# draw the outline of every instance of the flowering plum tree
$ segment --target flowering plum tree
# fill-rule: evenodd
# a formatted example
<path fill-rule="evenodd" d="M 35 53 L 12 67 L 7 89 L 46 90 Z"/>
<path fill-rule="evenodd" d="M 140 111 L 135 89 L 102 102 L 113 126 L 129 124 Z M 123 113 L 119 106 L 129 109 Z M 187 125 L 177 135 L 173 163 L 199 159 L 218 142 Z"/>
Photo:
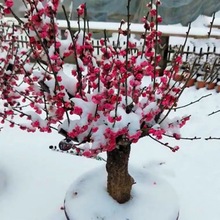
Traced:
<path fill-rule="evenodd" d="M 157 50 L 161 35 L 157 28 L 161 18 L 158 14 L 157 9 L 160 4 L 160 0 L 152 1 L 147 5 L 149 11 L 143 19 L 143 33 L 141 37 L 144 43 L 141 49 L 134 54 L 135 45 L 130 36 L 129 3 L 127 8 L 128 12 L 127 21 L 122 20 L 119 28 L 117 45 L 111 45 L 106 35 L 100 40 L 101 50 L 101 55 L 97 56 L 94 51 L 91 35 L 86 18 L 87 13 L 86 4 L 80 5 L 77 10 L 79 21 L 82 19 L 84 24 L 81 29 L 79 22 L 79 30 L 73 33 L 68 18 L 67 23 L 68 28 L 65 33 L 66 39 L 61 38 L 56 19 L 56 14 L 59 4 L 59 0 L 24 0 L 26 10 L 24 19 L 19 19 L 10 8 L 13 4 L 13 0 L 6 0 L 5 5 L 1 7 L 1 18 L 6 13 L 11 13 L 17 20 L 18 25 L 14 24 L 9 26 L 2 18 L 3 30 L 0 41 L 0 79 L 1 101 L 0 111 L 1 123 L 9 122 L 11 127 L 18 126 L 23 130 L 34 132 L 38 130 L 49 133 L 55 128 L 71 144 L 62 150 L 68 150 L 71 146 L 76 154 L 88 157 L 93 157 L 102 152 L 107 152 L 107 160 L 106 167 L 108 175 L 107 180 L 107 192 L 120 203 L 126 203 L 130 198 L 130 194 L 134 180 L 128 172 L 128 164 L 131 144 L 136 142 L 141 138 L 147 136 L 161 143 L 174 152 L 178 150 L 178 146 L 172 147 L 167 143 L 163 143 L 161 139 L 165 134 L 180 140 L 180 129 L 188 120 L 190 116 L 167 118 L 176 105 L 185 87 L 184 85 L 173 81 L 174 75 L 178 72 L 181 61 L 181 56 L 177 54 L 174 58 L 171 67 L 164 70 L 162 74 L 158 67 L 161 57 Z M 19 47 L 18 37 L 20 33 L 28 35 L 28 48 Z M 65 58 L 71 57 L 75 60 L 73 65 L 65 64 Z M 120 45 L 120 35 L 126 36 L 126 42 L 125 46 Z"/>

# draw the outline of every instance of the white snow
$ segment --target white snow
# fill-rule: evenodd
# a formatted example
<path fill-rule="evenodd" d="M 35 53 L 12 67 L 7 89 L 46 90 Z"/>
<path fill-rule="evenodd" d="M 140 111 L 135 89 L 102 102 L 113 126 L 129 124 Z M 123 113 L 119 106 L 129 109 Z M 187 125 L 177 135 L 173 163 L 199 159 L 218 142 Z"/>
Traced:
<path fill-rule="evenodd" d="M 131 173 L 136 182 L 133 187 L 132 196 L 128 203 L 119 205 L 116 201 L 109 197 L 105 187 L 106 178 L 106 172 L 104 167 L 100 167 L 86 173 L 73 184 L 68 191 L 65 200 L 65 208 L 70 219 L 90 219 L 121 220 L 131 220 L 144 219 L 144 217 L 149 220 L 161 219 L 165 220 L 176 219 L 179 211 L 179 206 L 177 196 L 172 187 L 169 183 L 143 169 L 138 169 L 131 168 Z M 90 211 L 78 212 L 84 205 L 86 210 L 88 206 Z"/>
<path fill-rule="evenodd" d="M 188 27 L 184 27 L 179 24 L 174 24 L 176 25 L 159 25 L 159 31 L 160 31 L 165 35 L 170 34 L 170 33 L 179 35 L 180 34 L 184 35 L 188 31 Z M 190 32 L 190 34 L 195 35 L 204 36 L 204 35 L 208 36 L 208 33 L 209 29 L 206 25 L 205 27 L 206 23 L 198 27 L 196 24 Z M 105 28 L 105 22 L 103 22 L 91 21 L 89 27 L 90 25 L 90 29 L 96 30 L 99 31 L 103 31 L 103 25 Z M 143 26 L 143 24 L 131 23 L 130 28 L 132 33 L 140 33 L 144 31 Z M 119 23 L 115 22 L 108 22 L 108 25 L 107 30 L 114 33 L 119 27 Z M 64 29 L 68 26 L 66 26 L 66 21 L 64 20 L 59 20 L 58 22 L 58 26 L 63 29 Z M 72 28 L 77 30 L 78 29 L 78 25 L 77 21 L 70 21 L 70 24 Z M 219 31 L 214 29 L 211 35 L 218 36 L 220 36 L 220 35 Z M 81 21 L 79 26 L 83 27 L 84 23 Z M 122 25 L 126 27 L 126 24 Z"/>

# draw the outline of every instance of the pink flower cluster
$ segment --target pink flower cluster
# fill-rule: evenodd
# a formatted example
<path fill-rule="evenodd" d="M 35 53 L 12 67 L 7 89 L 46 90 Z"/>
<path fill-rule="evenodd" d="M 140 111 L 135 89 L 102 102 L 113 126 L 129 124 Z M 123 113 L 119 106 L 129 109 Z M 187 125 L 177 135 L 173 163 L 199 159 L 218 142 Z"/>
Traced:
<path fill-rule="evenodd" d="M 4 13 L 6 14 L 10 14 L 11 10 L 10 10 L 13 5 L 14 5 L 14 1 L 12 0 L 5 0 Z"/>
<path fill-rule="evenodd" d="M 128 36 L 126 47 L 116 47 L 110 44 L 107 38 L 100 39 L 101 51 L 101 56 L 96 56 L 92 41 L 91 34 L 81 30 L 72 35 L 70 31 L 66 31 L 67 39 L 61 39 L 59 35 L 55 16 L 58 8 L 58 1 L 52 0 L 43 5 L 43 0 L 26 0 L 28 7 L 26 14 L 27 20 L 20 29 L 28 34 L 30 50 L 26 50 L 15 47 L 16 41 L 16 29 L 6 34 L 2 39 L 11 39 L 1 44 L 0 67 L 0 82 L 1 98 L 4 102 L 4 107 L 0 114 L 2 122 L 9 121 L 11 126 L 18 125 L 22 130 L 33 131 L 37 129 L 43 132 L 51 132 L 52 127 L 57 129 L 60 133 L 77 142 L 84 152 L 81 154 L 89 157 L 104 151 L 110 151 L 116 148 L 120 141 L 126 140 L 128 144 L 137 142 L 141 137 L 149 135 L 161 140 L 166 133 L 177 139 L 180 139 L 179 130 L 189 118 L 185 117 L 171 122 L 167 119 L 166 112 L 175 107 L 182 90 L 181 85 L 177 85 L 172 79 L 173 75 L 177 72 L 181 61 L 181 57 L 177 57 L 172 68 L 162 72 L 159 67 L 161 56 L 157 54 L 155 48 L 160 41 L 161 32 L 156 29 L 157 24 L 162 21 L 156 9 L 150 9 L 149 17 L 143 17 L 143 31 L 146 33 L 142 36 L 143 46 L 137 53 L 132 53 L 136 46 Z M 75 64 L 68 68 L 63 60 L 69 56 L 73 57 Z M 86 4 L 81 4 L 77 10 L 79 16 L 85 16 Z M 30 122 L 29 125 L 20 124 L 15 122 L 18 115 Z M 129 31 L 123 32 L 122 26 L 127 24 L 123 21 L 119 30 L 119 35 L 129 35 Z M 10 1 L 8 0 L 6 6 L 11 7 Z M 159 5 L 161 1 L 157 0 L 155 4 Z M 179 149 L 175 146 L 173 152 Z"/>
<path fill-rule="evenodd" d="M 84 15 L 85 10 L 85 6 L 86 6 L 84 2 L 83 4 L 79 5 L 77 9 L 78 16 L 80 16 Z"/>

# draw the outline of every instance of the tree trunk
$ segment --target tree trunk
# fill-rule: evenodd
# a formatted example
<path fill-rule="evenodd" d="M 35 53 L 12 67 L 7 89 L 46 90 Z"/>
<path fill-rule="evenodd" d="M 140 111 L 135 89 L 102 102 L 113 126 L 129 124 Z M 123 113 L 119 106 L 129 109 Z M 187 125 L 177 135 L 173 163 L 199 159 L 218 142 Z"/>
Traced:
<path fill-rule="evenodd" d="M 124 145 L 119 145 L 113 150 L 109 152 L 107 152 L 107 160 L 106 169 L 108 174 L 107 181 L 107 190 L 111 197 L 117 201 L 119 203 L 124 203 L 130 200 L 131 194 L 132 185 L 134 184 L 134 180 L 130 175 L 128 172 L 128 164 L 130 152 L 130 144 L 125 144 L 127 145 L 122 144 Z"/>

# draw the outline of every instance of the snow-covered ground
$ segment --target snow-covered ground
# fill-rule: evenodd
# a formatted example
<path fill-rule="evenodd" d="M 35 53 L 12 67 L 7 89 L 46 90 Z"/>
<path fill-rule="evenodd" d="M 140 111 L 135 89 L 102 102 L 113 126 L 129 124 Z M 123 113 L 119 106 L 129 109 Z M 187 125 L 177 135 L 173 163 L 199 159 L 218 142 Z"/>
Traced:
<path fill-rule="evenodd" d="M 205 141 L 204 138 L 209 136 L 220 137 L 219 122 L 219 114 L 208 116 L 209 113 L 220 109 L 220 95 L 214 91 L 209 91 L 205 89 L 197 90 L 194 88 L 189 88 L 185 92 L 180 101 L 181 106 L 196 100 L 206 94 L 212 94 L 199 102 L 182 109 L 178 109 L 179 114 L 191 114 L 192 118 L 183 129 L 182 133 L 184 137 L 201 137 L 201 140 L 187 141 L 183 140 L 179 141 L 170 140 L 170 144 L 179 144 L 181 148 L 178 152 L 174 153 L 146 137 L 133 146 L 130 163 L 141 169 L 150 170 L 169 181 L 178 194 L 180 207 L 180 220 L 193 220 L 197 219 L 202 220 L 219 220 L 220 212 L 219 206 L 220 202 L 220 141 L 214 140 Z M 47 147 L 52 144 L 55 145 L 63 138 L 55 133 L 50 135 L 41 133 L 30 134 L 19 130 L 15 128 L 13 129 L 6 126 L 0 133 L 0 180 L 6 180 L 0 184 L 0 220 L 63 220 L 61 207 L 62 207 L 65 194 L 72 182 L 80 175 L 87 171 L 104 163 L 103 161 L 99 161 L 50 151 Z M 161 162 L 165 162 L 161 167 L 157 164 Z"/>

